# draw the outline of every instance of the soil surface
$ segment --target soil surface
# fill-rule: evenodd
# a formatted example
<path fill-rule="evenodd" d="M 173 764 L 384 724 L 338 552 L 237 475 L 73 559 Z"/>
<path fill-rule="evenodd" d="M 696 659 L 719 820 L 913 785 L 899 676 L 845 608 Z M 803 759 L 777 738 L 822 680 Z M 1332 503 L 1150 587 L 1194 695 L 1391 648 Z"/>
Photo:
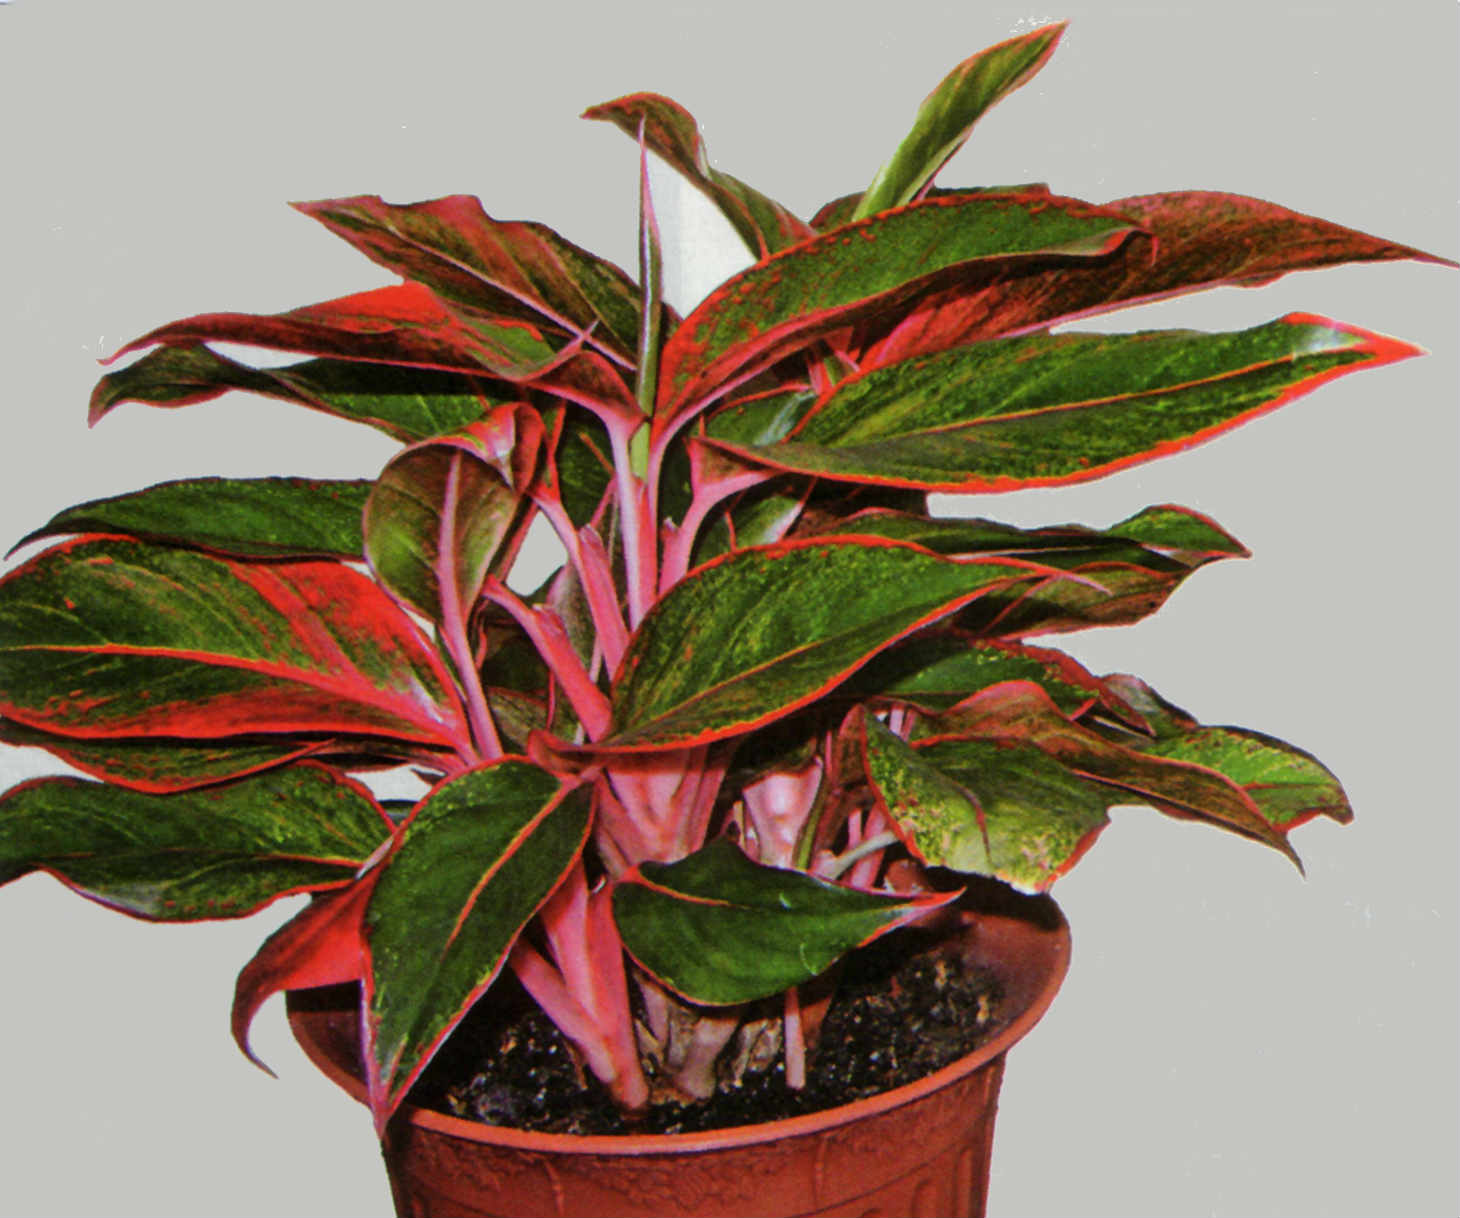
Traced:
<path fill-rule="evenodd" d="M 807 1068 L 807 1086 L 798 1092 L 785 1087 L 781 1062 L 700 1103 L 656 1105 L 636 1123 L 626 1122 L 594 1079 L 582 1077 L 558 1031 L 531 1003 L 483 1003 L 465 1019 L 413 1089 L 409 1102 L 466 1118 L 533 1131 L 578 1134 L 685 1133 L 774 1120 L 830 1108 L 917 1080 L 971 1052 L 1000 1027 L 997 980 L 950 953 L 911 955 L 907 935 L 892 935 L 857 954 L 844 971 Z"/>

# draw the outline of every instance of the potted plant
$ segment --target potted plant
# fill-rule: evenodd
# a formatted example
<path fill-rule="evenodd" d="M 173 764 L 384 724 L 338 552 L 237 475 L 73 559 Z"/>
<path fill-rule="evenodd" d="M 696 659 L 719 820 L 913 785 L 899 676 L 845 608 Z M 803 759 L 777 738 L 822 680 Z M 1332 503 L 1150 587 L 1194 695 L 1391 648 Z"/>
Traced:
<path fill-rule="evenodd" d="M 738 1033 L 741 1008 L 781 993 L 786 1075 L 802 1073 L 798 994 L 856 945 L 948 906 L 969 874 L 1042 892 L 1132 795 L 1176 815 L 1210 820 L 1291 855 L 1286 832 L 1314 814 L 1348 815 L 1337 783 L 1306 755 L 1252 733 L 1202 728 L 1136 680 L 1100 678 L 1028 637 L 1144 616 L 1194 568 L 1242 549 L 1206 517 L 1158 507 L 1107 529 L 1026 529 L 929 517 L 925 494 L 1077 482 L 1210 436 L 1346 371 L 1414 353 L 1397 341 L 1306 315 L 1235 334 L 1047 335 L 1048 324 L 1147 297 L 1340 261 L 1422 255 L 1262 203 L 1191 191 L 1095 207 L 1032 188 L 929 192 L 927 182 L 982 110 L 1041 66 L 1059 35 L 1052 27 L 980 53 L 944 81 L 867 195 L 832 203 L 808 223 L 707 166 L 691 119 L 666 99 L 639 94 L 594 110 L 682 169 L 720 203 L 762 259 L 682 321 L 665 312 L 655 289 L 656 234 L 645 191 L 639 284 L 542 227 L 496 224 L 460 197 L 401 208 L 364 196 L 304 208 L 407 282 L 278 316 L 205 315 L 148 334 L 149 355 L 103 379 L 92 406 L 98 417 L 125 399 L 177 406 L 241 387 L 369 422 L 409 444 L 374 483 L 176 483 L 64 512 L 34 535 L 81 534 L 29 558 L 5 579 L 3 697 L 12 740 L 43 746 L 104 781 L 27 782 L 4 798 L 7 878 L 41 867 L 104 901 L 159 920 L 245 912 L 289 892 L 319 894 L 244 970 L 237 1023 L 277 987 L 361 978 L 372 1105 L 382 1126 L 443 1037 L 504 967 L 514 970 L 625 1109 L 713 1086 L 712 1052 Z M 557 529 L 569 561 L 541 590 L 514 590 L 505 580 L 535 512 Z M 400 764 L 433 777 L 432 792 L 407 809 L 382 805 L 350 774 Z M 251 369 L 201 344 L 250 341 L 310 356 L 285 370 Z M 176 861 L 227 835 L 231 857 L 200 886 Z"/>

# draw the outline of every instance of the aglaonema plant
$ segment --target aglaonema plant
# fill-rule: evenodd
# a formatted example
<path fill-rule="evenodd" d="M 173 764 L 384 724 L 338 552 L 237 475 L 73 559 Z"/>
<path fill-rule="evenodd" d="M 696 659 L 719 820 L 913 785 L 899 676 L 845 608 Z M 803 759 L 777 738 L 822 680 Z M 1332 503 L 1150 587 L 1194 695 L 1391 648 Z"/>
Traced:
<path fill-rule="evenodd" d="M 636 139 L 642 165 L 637 279 L 537 223 L 496 221 L 464 195 L 400 206 L 362 195 L 299 206 L 402 282 L 274 315 L 205 314 L 160 327 L 123 349 L 147 354 L 102 378 L 90 403 L 93 422 L 126 401 L 177 408 L 243 389 L 376 427 L 404 445 L 375 480 L 192 479 L 73 507 L 22 540 L 56 539 L 0 580 L 0 725 L 7 743 L 40 746 L 89 776 L 33 779 L 0 797 L 0 883 L 37 869 L 133 917 L 169 921 L 243 916 L 291 894 L 314 895 L 241 972 L 232 1025 L 241 1047 L 259 1005 L 279 990 L 359 980 L 368 1091 L 382 1127 L 452 1029 L 509 969 L 624 1110 L 712 1093 L 750 1034 L 777 1049 L 790 1087 L 801 1086 L 824 976 L 847 953 L 904 925 L 934 922 L 973 875 L 1042 893 L 1083 854 L 1117 805 L 1138 803 L 1247 836 L 1297 861 L 1288 834 L 1311 817 L 1351 818 L 1340 783 L 1310 755 L 1263 734 L 1199 723 L 1132 675 L 1099 676 L 1032 638 L 1146 617 L 1195 569 L 1246 550 L 1209 518 L 1182 506 L 1156 505 L 1110 527 L 1027 528 L 930 514 L 929 492 L 993 492 L 1076 483 L 1198 444 L 1341 375 L 1415 355 L 1407 344 L 1319 316 L 1292 314 L 1240 332 L 1085 333 L 1051 327 L 1133 303 L 1351 261 L 1434 257 L 1248 197 L 1194 190 L 1089 204 L 1036 185 L 947 190 L 931 183 L 984 111 L 1043 67 L 1063 28 L 1052 25 L 973 55 L 939 84 L 872 185 L 805 220 L 712 165 L 691 115 L 666 97 L 637 93 L 588 110 Z M 716 203 L 756 259 L 681 319 L 664 304 L 646 165 L 655 153 Z M 509 580 L 529 529 L 542 520 L 563 545 L 557 573 L 532 592 Z M 405 766 L 431 785 L 414 804 L 378 800 L 368 776 Z M 208 346 L 222 341 L 297 353 L 301 362 L 254 368 Z"/>

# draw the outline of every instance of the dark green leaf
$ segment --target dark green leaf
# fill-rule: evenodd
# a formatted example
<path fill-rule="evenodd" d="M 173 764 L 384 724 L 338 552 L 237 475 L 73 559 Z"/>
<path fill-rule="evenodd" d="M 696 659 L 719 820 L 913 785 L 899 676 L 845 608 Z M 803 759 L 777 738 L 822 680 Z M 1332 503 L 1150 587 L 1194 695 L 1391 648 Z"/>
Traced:
<path fill-rule="evenodd" d="M 161 793 L 210 785 L 290 762 L 321 751 L 330 741 L 244 736 L 203 742 L 154 737 L 85 739 L 55 735 L 0 719 L 0 740 L 15 747 L 39 747 L 90 775 L 132 790 Z"/>
<path fill-rule="evenodd" d="M 752 862 L 732 843 L 721 837 L 687 858 L 671 864 L 644 863 L 614 886 L 612 908 L 626 949 L 642 967 L 670 989 L 693 1002 L 721 1005 L 745 1002 L 783 992 L 822 973 L 847 952 L 955 898 L 956 893 L 910 899 L 838 886 L 801 872 L 768 867 Z"/>
<path fill-rule="evenodd" d="M 361 517 L 370 488 L 369 481 L 327 481 L 296 478 L 225 479 L 202 478 L 160 483 L 142 491 L 90 501 L 64 510 L 17 543 L 17 548 L 40 537 L 84 533 L 117 533 L 251 557 L 326 555 L 358 559 L 362 553 Z"/>
<path fill-rule="evenodd" d="M 46 778 L 23 784 L 0 798 L 0 881 L 32 869 L 45 869 L 85 896 L 138 917 L 179 921 L 244 916 L 287 894 L 345 885 L 389 833 L 389 821 L 367 790 L 330 769 L 308 762 L 207 789 L 156 796 L 75 778 Z"/>
<path fill-rule="evenodd" d="M 597 746 L 610 749 L 651 749 L 709 741 L 735 735 L 788 714 L 825 693 L 887 645 L 999 586 L 1053 572 L 1008 559 L 950 560 L 913 547 L 867 539 L 839 539 L 738 551 L 692 572 L 657 602 L 634 636 L 614 686 L 612 731 Z"/>
<path fill-rule="evenodd" d="M 369 1090 L 378 1125 L 382 1125 L 449 1031 L 498 974 L 519 934 L 560 882 L 583 848 L 589 825 L 588 792 L 561 788 L 555 776 L 524 760 L 510 758 L 439 785 L 420 805 L 385 864 L 364 918 L 368 948 Z"/>
<path fill-rule="evenodd" d="M 91 401 L 92 424 L 123 402 L 136 401 L 156 406 L 177 407 L 213 399 L 234 389 L 281 399 L 352 421 L 365 423 L 407 443 L 458 429 L 481 418 L 491 406 L 516 398 L 518 391 L 503 383 L 455 373 L 418 368 L 319 359 L 273 368 L 254 369 L 222 356 L 199 343 L 159 348 L 97 382 Z"/>

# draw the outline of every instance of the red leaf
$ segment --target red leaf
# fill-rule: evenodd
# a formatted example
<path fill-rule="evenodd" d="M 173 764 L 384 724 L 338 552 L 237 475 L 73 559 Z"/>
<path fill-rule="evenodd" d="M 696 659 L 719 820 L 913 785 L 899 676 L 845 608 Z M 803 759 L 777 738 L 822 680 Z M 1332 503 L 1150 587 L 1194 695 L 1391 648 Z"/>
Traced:
<path fill-rule="evenodd" d="M 447 308 L 428 288 L 410 282 L 342 297 L 273 315 L 230 313 L 202 314 L 165 325 L 124 346 L 113 358 L 159 343 L 178 344 L 205 341 L 225 341 L 350 360 L 479 373 L 484 370 L 509 379 L 520 379 L 546 371 L 560 356 L 533 324 L 508 318 L 465 320 Z"/>
<path fill-rule="evenodd" d="M 248 1043 L 248 1031 L 256 1013 L 271 995 L 287 989 L 303 989 L 359 980 L 364 976 L 365 950 L 362 925 L 365 910 L 380 873 L 377 868 L 345 888 L 319 896 L 272 935 L 240 973 L 236 985 L 231 1022 L 234 1039 L 245 1056 L 269 1074 L 274 1072 L 253 1052 Z"/>

